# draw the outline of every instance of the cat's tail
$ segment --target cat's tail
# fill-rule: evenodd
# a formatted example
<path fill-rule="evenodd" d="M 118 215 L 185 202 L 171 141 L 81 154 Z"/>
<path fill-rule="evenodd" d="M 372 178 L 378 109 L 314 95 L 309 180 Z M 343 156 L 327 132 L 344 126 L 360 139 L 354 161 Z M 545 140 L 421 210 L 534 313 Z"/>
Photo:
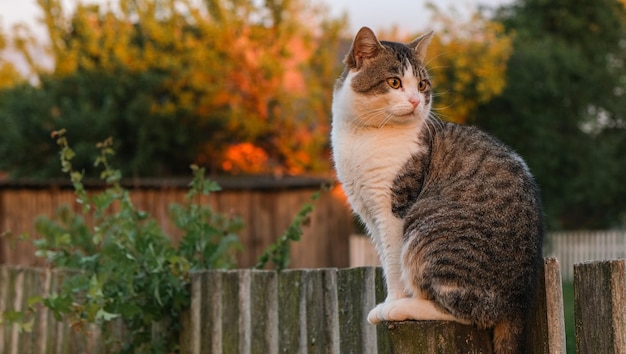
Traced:
<path fill-rule="evenodd" d="M 513 320 L 507 319 L 496 324 L 493 331 L 493 336 L 494 354 L 517 354 L 522 353 L 525 340 L 524 323 L 522 319 Z"/>

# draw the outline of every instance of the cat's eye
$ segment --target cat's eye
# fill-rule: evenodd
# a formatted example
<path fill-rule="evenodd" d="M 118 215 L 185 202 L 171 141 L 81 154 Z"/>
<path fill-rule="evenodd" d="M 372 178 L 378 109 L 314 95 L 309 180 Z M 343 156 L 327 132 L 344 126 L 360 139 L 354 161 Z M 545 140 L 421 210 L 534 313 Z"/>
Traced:
<path fill-rule="evenodd" d="M 397 78 L 393 77 L 392 78 L 388 78 L 386 81 L 389 86 L 394 89 L 397 89 L 401 87 L 401 80 Z"/>
<path fill-rule="evenodd" d="M 427 80 L 421 80 L 418 84 L 418 89 L 421 93 L 422 92 L 426 90 L 427 90 L 430 84 L 431 83 Z"/>

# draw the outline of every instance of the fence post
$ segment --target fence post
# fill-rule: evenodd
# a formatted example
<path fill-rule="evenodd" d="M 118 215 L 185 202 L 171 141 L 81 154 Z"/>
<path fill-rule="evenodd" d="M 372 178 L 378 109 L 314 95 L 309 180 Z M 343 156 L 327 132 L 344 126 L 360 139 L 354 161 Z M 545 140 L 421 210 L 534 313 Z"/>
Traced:
<path fill-rule="evenodd" d="M 340 352 L 348 354 L 375 354 L 377 351 L 377 341 L 376 328 L 367 323 L 367 317 L 368 311 L 376 305 L 375 281 L 376 275 L 376 268 L 372 267 L 359 267 L 339 270 L 337 275 L 338 293 L 339 324 L 340 338 Z"/>
<path fill-rule="evenodd" d="M 574 265 L 575 328 L 576 332 L 576 347 L 578 353 L 626 353 L 626 260 L 588 262 Z"/>
<path fill-rule="evenodd" d="M 403 353 L 407 352 L 416 353 L 493 353 L 491 334 L 490 330 L 480 330 L 474 327 L 453 322 L 433 321 L 406 321 L 402 322 L 386 322 L 378 326 L 385 330 L 391 346 L 390 353 Z M 560 271 L 558 261 L 554 258 L 547 258 L 539 270 L 537 287 L 534 308 L 529 320 L 526 353 L 565 353 L 565 342 Z"/>
<path fill-rule="evenodd" d="M 540 354 L 547 353 L 565 353 L 566 349 L 565 338 L 565 330 L 563 308 L 562 284 L 559 261 L 555 258 L 546 258 L 542 267 L 539 272 L 534 307 L 530 320 L 531 324 L 528 329 L 527 342 L 526 347 L 528 352 Z"/>

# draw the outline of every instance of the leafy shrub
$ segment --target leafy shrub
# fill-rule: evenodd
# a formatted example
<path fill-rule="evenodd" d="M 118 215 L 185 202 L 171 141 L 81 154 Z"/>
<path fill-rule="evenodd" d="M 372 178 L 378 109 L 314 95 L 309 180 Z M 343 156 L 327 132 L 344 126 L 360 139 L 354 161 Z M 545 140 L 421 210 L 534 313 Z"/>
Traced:
<path fill-rule="evenodd" d="M 134 206 L 127 191 L 120 186 L 121 172 L 110 167 L 108 158 L 113 154 L 111 138 L 97 145 L 100 152 L 95 164 L 102 167 L 101 179 L 107 182 L 107 189 L 97 194 L 89 196 L 82 184 L 83 174 L 72 167 L 71 161 L 75 154 L 69 146 L 63 130 L 53 134 L 61 148 L 62 171 L 70 175 L 78 201 L 82 206 L 81 213 L 74 213 L 68 207 L 59 209 L 54 219 L 42 217 L 37 220 L 36 229 L 43 237 L 35 241 L 38 256 L 47 258 L 52 266 L 78 269 L 76 273 L 68 277 L 59 293 L 43 299 L 43 303 L 50 309 L 57 320 L 66 320 L 76 330 L 85 330 L 88 323 L 101 325 L 117 318 L 122 320 L 128 335 L 110 343 L 110 350 L 122 353 L 168 353 L 177 351 L 180 332 L 180 315 L 190 307 L 189 272 L 194 269 L 229 268 L 235 266 L 234 253 L 240 245 L 236 233 L 243 225 L 238 218 L 217 213 L 209 207 L 194 203 L 195 198 L 219 190 L 216 183 L 205 178 L 203 169 L 192 166 L 193 178 L 184 204 L 171 206 L 171 215 L 175 225 L 185 233 L 177 247 L 170 237 L 165 235 L 154 218 Z M 153 323 L 160 323 L 162 334 L 156 339 L 151 335 Z"/>
<path fill-rule="evenodd" d="M 182 314 L 190 308 L 190 271 L 198 269 L 231 268 L 235 265 L 234 252 L 241 248 L 236 234 L 242 227 L 241 219 L 215 212 L 210 207 L 197 204 L 197 197 L 220 190 L 219 186 L 204 176 L 204 169 L 192 166 L 193 178 L 183 204 L 172 204 L 170 214 L 175 225 L 184 232 L 178 246 L 162 231 L 156 220 L 134 206 L 127 191 L 120 184 L 122 173 L 109 165 L 109 157 L 114 154 L 110 138 L 96 145 L 99 153 L 94 165 L 101 167 L 100 177 L 108 186 L 100 193 L 88 194 L 83 185 L 84 172 L 75 169 L 71 162 L 77 154 L 69 145 L 63 129 L 52 134 L 60 148 L 61 170 L 70 176 L 78 203 L 83 206 L 77 214 L 66 206 L 59 208 L 53 218 L 41 217 L 36 220 L 36 231 L 43 236 L 34 241 L 37 256 L 46 258 L 53 267 L 66 267 L 69 271 L 59 292 L 44 298 L 37 296 L 28 300 L 28 311 L 7 310 L 3 312 L 0 321 L 17 325 L 19 331 L 31 331 L 34 319 L 33 313 L 42 301 L 57 320 L 67 322 L 75 331 L 89 333 L 88 324 L 95 324 L 102 329 L 107 352 L 130 353 L 178 353 Z M 291 242 L 300 240 L 304 226 L 309 223 L 314 201 L 319 198 L 321 191 L 314 194 L 311 201 L 303 206 L 285 232 L 260 257 L 255 268 L 265 268 L 270 260 L 279 271 L 289 264 L 289 247 Z M 113 328 L 107 325 L 111 321 L 121 321 L 124 326 L 124 338 L 107 333 Z M 159 336 L 154 336 L 154 329 L 158 327 Z"/>

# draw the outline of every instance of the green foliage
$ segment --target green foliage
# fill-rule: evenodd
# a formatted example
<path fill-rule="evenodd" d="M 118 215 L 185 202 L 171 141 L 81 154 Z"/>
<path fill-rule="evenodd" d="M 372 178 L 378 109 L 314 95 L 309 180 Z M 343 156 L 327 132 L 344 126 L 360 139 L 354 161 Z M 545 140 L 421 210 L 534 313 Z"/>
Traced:
<path fill-rule="evenodd" d="M 93 70 L 83 70 L 59 77 L 47 75 L 41 76 L 38 88 L 25 83 L 0 92 L 0 125 L 5 126 L 3 139 L 0 143 L 0 153 L 7 158 L 0 160 L 0 169 L 8 172 L 12 175 L 31 178 L 60 177 L 54 143 L 47 138 L 49 131 L 63 127 L 72 132 L 81 132 L 81 139 L 72 144 L 77 156 L 72 161 L 77 170 L 91 171 L 92 162 L 88 159 L 96 152 L 91 142 L 104 140 L 107 136 L 116 136 L 116 156 L 111 157 L 117 165 L 124 166 L 121 172 L 127 176 L 164 175 L 181 175 L 187 172 L 178 166 L 187 166 L 193 162 L 199 149 L 206 141 L 214 138 L 223 125 L 218 118 L 202 117 L 189 111 L 184 107 L 178 107 L 167 114 L 153 111 L 153 100 L 159 97 L 164 98 L 169 94 L 163 87 L 169 80 L 167 75 L 153 71 L 135 72 L 122 68 L 107 71 Z"/>
<path fill-rule="evenodd" d="M 0 315 L 0 328 L 5 322 L 10 323 L 17 326 L 18 332 L 20 333 L 24 332 L 28 333 L 32 331 L 35 321 L 34 315 L 36 311 L 36 305 L 42 301 L 41 297 L 37 297 L 29 298 L 27 302 L 27 310 L 23 311 L 7 310 L 3 311 Z"/>
<path fill-rule="evenodd" d="M 180 175 L 187 172 L 180 167 L 194 163 L 214 171 L 228 171 L 226 162 L 246 165 L 246 161 L 229 161 L 228 149 L 244 143 L 251 144 L 267 153 L 268 159 L 259 165 L 265 167 L 264 173 L 300 173 L 328 169 L 328 133 L 331 87 L 340 69 L 333 50 L 338 46 L 338 35 L 345 27 L 345 20 L 330 18 L 326 9 L 302 0 L 257 2 L 232 0 L 216 0 L 201 2 L 183 0 L 147 1 L 117 0 L 108 5 L 80 4 L 68 12 L 61 0 L 37 0 L 48 37 L 41 41 L 25 28 L 6 38 L 29 64 L 30 74 L 37 84 L 11 85 L 0 91 L 0 123 L 4 135 L 0 143 L 0 169 L 16 177 L 57 177 L 54 146 L 46 139 L 48 131 L 65 127 L 71 132 L 82 132 L 85 141 L 99 141 L 109 136 L 116 136 L 116 159 L 124 174 L 130 176 Z M 92 145 L 76 142 L 77 157 L 73 162 L 78 171 L 91 164 L 84 156 L 91 156 Z M 51 57 L 52 69 L 43 68 L 31 53 L 47 52 Z M 0 60 L 0 79 L 3 74 Z"/>
<path fill-rule="evenodd" d="M 626 92 L 626 71 L 624 38 L 626 38 L 626 8 L 623 3 L 613 0 L 588 2 L 573 0 L 523 0 L 500 9 L 495 16 L 513 36 L 513 52 L 507 64 L 506 87 L 500 96 L 481 106 L 470 120 L 496 135 L 516 149 L 527 161 L 541 188 L 548 225 L 551 229 L 602 228 L 618 226 L 619 215 L 625 212 L 626 185 L 621 182 L 626 171 L 626 158 L 623 152 L 626 147 L 626 107 L 623 103 L 623 97 Z"/>
<path fill-rule="evenodd" d="M 289 252 L 291 242 L 300 241 L 303 232 L 302 228 L 310 223 L 310 214 L 314 208 L 314 203 L 320 196 L 322 191 L 318 191 L 312 197 L 310 203 L 305 203 L 296 215 L 284 234 L 268 247 L 260 257 L 255 267 L 257 269 L 263 269 L 270 261 L 273 263 L 277 270 L 283 270 L 288 266 L 290 261 Z"/>
<path fill-rule="evenodd" d="M 156 220 L 133 205 L 128 191 L 120 185 L 121 173 L 109 166 L 109 157 L 113 155 L 112 140 L 108 139 L 96 146 L 100 153 L 94 165 L 102 167 L 100 177 L 109 186 L 100 193 L 89 195 L 82 185 L 83 172 L 76 171 L 72 164 L 75 153 L 69 146 L 63 130 L 53 133 L 61 149 L 60 156 L 63 171 L 69 175 L 74 185 L 78 203 L 82 204 L 82 211 L 76 214 L 67 208 L 60 209 L 54 219 L 40 218 L 36 223 L 36 231 L 43 236 L 35 242 L 38 255 L 49 260 L 52 266 L 76 269 L 76 272 L 67 277 L 60 292 L 42 300 L 58 320 L 66 320 L 76 331 L 85 330 L 88 323 L 99 324 L 106 331 L 105 323 L 117 319 L 121 320 L 129 334 L 110 343 L 110 350 L 122 353 L 169 353 L 177 350 L 181 322 L 180 315 L 190 306 L 189 273 L 192 269 L 227 268 L 235 265 L 233 253 L 239 245 L 236 233 L 242 227 L 239 219 L 216 213 L 211 208 L 195 203 L 196 198 L 220 189 L 215 183 L 206 179 L 202 168 L 193 167 L 194 177 L 183 205 L 172 205 L 171 214 L 175 225 L 184 232 L 179 246 L 174 245 L 172 238 L 164 234 Z M 152 327 L 156 322 L 164 326 L 158 339 L 152 337 Z"/>
<path fill-rule="evenodd" d="M 130 353 L 173 353 L 179 350 L 181 314 L 190 307 L 190 272 L 197 269 L 230 268 L 235 265 L 234 253 L 240 246 L 236 233 L 243 227 L 240 219 L 214 212 L 210 207 L 201 205 L 198 199 L 221 189 L 216 183 L 206 178 L 204 169 L 192 164 L 193 178 L 183 204 L 171 204 L 170 212 L 173 222 L 184 234 L 177 246 L 170 236 L 164 234 L 157 221 L 133 205 L 129 193 L 120 184 L 122 174 L 111 167 L 110 157 L 114 155 L 113 140 L 109 138 L 96 145 L 98 155 L 93 164 L 101 169 L 99 177 L 108 185 L 101 193 L 87 193 L 83 184 L 84 172 L 76 170 L 73 164 L 76 154 L 69 144 L 65 129 L 51 133 L 58 146 L 62 171 L 70 176 L 81 211 L 75 212 L 66 206 L 58 209 L 53 219 L 41 216 L 36 222 L 36 230 L 42 237 L 33 241 L 37 250 L 35 255 L 47 259 L 51 266 L 68 269 L 60 291 L 45 298 L 37 297 L 29 300 L 29 311 L 4 311 L 2 320 L 17 325 L 20 331 L 30 331 L 34 322 L 33 312 L 36 304 L 43 303 L 57 320 L 67 322 L 75 331 L 88 333 L 87 325 L 95 324 L 102 328 L 109 352 Z M 289 264 L 289 247 L 291 242 L 300 240 L 303 227 L 308 224 L 314 201 L 321 195 L 319 191 L 312 198 L 312 202 L 304 205 L 284 234 L 261 256 L 257 267 L 262 268 L 270 261 L 279 269 L 283 269 Z M 126 331 L 125 338 L 107 337 L 110 321 L 121 321 Z M 152 336 L 154 325 L 159 325 L 159 337 Z"/>

